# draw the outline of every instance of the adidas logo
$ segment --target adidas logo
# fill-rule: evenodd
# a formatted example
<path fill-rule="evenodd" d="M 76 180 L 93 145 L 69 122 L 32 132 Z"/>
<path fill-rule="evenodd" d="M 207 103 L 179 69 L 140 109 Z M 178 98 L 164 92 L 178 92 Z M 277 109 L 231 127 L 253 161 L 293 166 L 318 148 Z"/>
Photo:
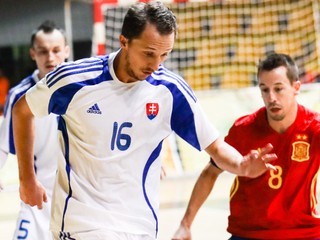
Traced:
<path fill-rule="evenodd" d="M 98 103 L 95 104 L 88 109 L 87 112 L 88 113 L 98 114 L 102 114 L 101 110 L 100 110 L 98 105 L 96 104 Z"/>

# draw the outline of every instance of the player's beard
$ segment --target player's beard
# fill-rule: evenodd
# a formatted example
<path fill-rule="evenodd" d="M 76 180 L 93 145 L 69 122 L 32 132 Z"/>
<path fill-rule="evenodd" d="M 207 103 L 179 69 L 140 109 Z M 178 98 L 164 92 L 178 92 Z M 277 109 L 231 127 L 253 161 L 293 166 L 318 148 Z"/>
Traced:
<path fill-rule="evenodd" d="M 146 79 L 144 77 L 140 77 L 136 74 L 132 68 L 129 60 L 128 55 L 125 58 L 126 61 L 125 66 L 125 70 L 127 74 L 130 78 L 130 82 L 141 81 Z"/>
<path fill-rule="evenodd" d="M 270 118 L 275 121 L 282 121 L 284 119 L 285 115 L 283 114 L 277 115 L 279 114 L 275 115 L 270 115 Z"/>
<path fill-rule="evenodd" d="M 280 111 L 276 113 L 272 112 L 272 111 L 269 107 L 268 112 L 269 112 L 268 114 L 270 119 L 272 119 L 274 121 L 282 121 L 285 117 L 285 113 L 284 113 L 282 108 L 280 108 Z"/>

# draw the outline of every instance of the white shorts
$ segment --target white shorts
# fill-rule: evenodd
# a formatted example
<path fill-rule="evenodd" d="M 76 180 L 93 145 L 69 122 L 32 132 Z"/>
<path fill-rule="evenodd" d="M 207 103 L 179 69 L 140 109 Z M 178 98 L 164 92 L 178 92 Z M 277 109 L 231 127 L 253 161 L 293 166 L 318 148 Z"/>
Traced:
<path fill-rule="evenodd" d="M 110 230 L 104 229 L 98 229 L 100 230 L 96 230 L 85 232 L 69 234 L 65 234 L 61 236 L 60 237 L 60 233 L 53 233 L 54 239 L 57 240 L 155 240 L 155 238 L 153 238 L 148 235 L 140 235 L 127 233 L 119 232 L 115 232 Z"/>
<path fill-rule="evenodd" d="M 33 207 L 22 202 L 21 203 L 21 208 L 19 212 L 16 227 L 13 238 L 14 240 L 19 239 L 23 240 L 24 239 L 28 240 L 35 239 L 48 240 L 52 240 L 52 234 L 49 229 L 50 221 L 50 213 L 51 211 L 49 203 L 44 203 L 41 210 L 38 209 L 37 206 Z"/>

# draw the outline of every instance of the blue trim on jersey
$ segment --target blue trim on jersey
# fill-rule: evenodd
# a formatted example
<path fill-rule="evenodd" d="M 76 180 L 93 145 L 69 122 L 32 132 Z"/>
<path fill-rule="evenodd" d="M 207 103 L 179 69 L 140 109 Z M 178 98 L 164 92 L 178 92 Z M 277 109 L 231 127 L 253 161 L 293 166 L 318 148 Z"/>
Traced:
<path fill-rule="evenodd" d="M 53 86 L 55 83 L 64 78 L 70 76 L 79 74 L 89 72 L 100 71 L 104 68 L 100 67 L 95 67 L 97 68 L 86 69 L 82 69 L 78 71 L 69 72 L 54 79 L 56 80 L 53 81 L 49 84 L 48 85 L 49 88 Z M 74 68 L 71 69 L 74 70 Z M 68 70 L 70 69 L 65 69 Z"/>
<path fill-rule="evenodd" d="M 163 80 L 159 80 L 155 79 L 151 76 L 146 79 L 149 83 L 155 86 L 162 85 L 168 88 L 172 95 L 173 99 L 173 107 L 171 117 L 171 128 L 183 139 L 200 151 L 201 151 L 201 147 L 197 137 L 194 115 L 192 110 L 186 97 L 177 86 L 176 84 L 169 81 Z"/>
<path fill-rule="evenodd" d="M 4 118 L 6 118 L 9 110 L 10 109 L 11 111 L 9 122 L 9 140 L 8 138 L 9 144 L 9 152 L 12 154 L 16 154 L 16 152 L 14 144 L 13 127 L 12 118 L 12 110 L 15 104 L 27 91 L 29 89 L 36 84 L 36 82 L 32 76 L 33 75 L 31 75 L 21 81 L 20 83 L 10 90 L 9 89 L 8 97 L 7 95 L 4 111 Z M 9 109 L 9 104 L 11 104 L 11 109 L 10 107 Z M 13 99 L 13 100 L 10 99 L 14 98 Z"/>
<path fill-rule="evenodd" d="M 109 68 L 105 66 L 107 62 L 107 61 L 103 63 L 105 64 L 100 64 L 99 71 L 103 70 L 102 74 L 98 75 L 96 78 L 90 79 L 85 80 L 80 82 L 75 82 L 68 85 L 62 87 L 57 90 L 52 94 L 48 107 L 48 113 L 52 112 L 59 115 L 63 115 L 66 111 L 74 95 L 81 89 L 86 86 L 90 86 L 98 84 L 102 82 L 107 81 L 113 80 L 112 76 L 110 75 Z M 83 71 L 80 72 L 90 72 L 87 70 Z M 97 69 L 93 70 L 96 71 Z"/>
<path fill-rule="evenodd" d="M 68 76 L 86 72 L 97 71 L 102 70 L 102 63 L 101 59 L 92 58 L 88 58 L 82 61 L 70 62 L 68 62 L 58 66 L 57 69 L 51 72 L 46 76 L 47 82 L 47 84 L 49 88 L 52 86 L 61 79 Z M 75 69 L 80 69 L 80 71 L 70 71 L 73 70 L 77 70 Z M 66 73 L 62 75 L 61 74 L 61 73 Z M 95 67 L 96 68 L 92 68 L 90 67 Z"/>
<path fill-rule="evenodd" d="M 66 173 L 68 177 L 68 181 L 69 191 L 67 198 L 65 200 L 65 204 L 63 213 L 62 217 L 62 221 L 61 230 L 63 233 L 65 224 L 64 222 L 68 204 L 69 199 L 72 197 L 72 190 L 70 182 L 70 172 L 71 166 L 70 168 L 69 151 L 69 141 L 67 129 L 66 124 L 64 119 L 60 116 L 59 118 L 58 125 L 58 131 L 59 129 L 62 133 L 62 134 L 64 141 L 65 151 L 66 169 Z"/>
<path fill-rule="evenodd" d="M 195 96 L 193 91 L 189 85 L 185 82 L 185 80 L 176 74 L 161 66 L 158 71 L 154 72 L 155 75 L 159 76 L 163 75 L 168 77 L 177 81 L 177 82 L 189 95 L 196 103 L 197 99 L 196 96 Z"/>
<path fill-rule="evenodd" d="M 158 230 L 158 219 L 153 207 L 152 206 L 147 195 L 145 187 L 145 184 L 148 172 L 152 164 L 158 157 L 160 153 L 162 146 L 162 142 L 163 142 L 162 140 L 153 152 L 147 161 L 146 165 L 143 171 L 142 185 L 143 189 L 144 196 L 147 203 L 149 207 L 152 212 L 154 218 L 156 222 L 156 233 L 155 238 L 157 238 Z"/>
<path fill-rule="evenodd" d="M 90 58 L 86 58 L 75 61 L 67 62 L 63 62 L 62 64 L 58 65 L 56 69 L 50 72 L 46 75 L 46 78 L 51 79 L 53 79 L 55 75 L 59 74 L 59 73 L 63 72 L 64 69 L 70 67 L 68 66 L 72 66 L 76 67 L 79 66 L 79 68 L 81 68 L 80 66 L 84 66 L 89 63 L 90 66 L 90 63 L 94 63 L 101 62 L 102 58 L 95 57 L 97 58 L 92 57 Z"/>

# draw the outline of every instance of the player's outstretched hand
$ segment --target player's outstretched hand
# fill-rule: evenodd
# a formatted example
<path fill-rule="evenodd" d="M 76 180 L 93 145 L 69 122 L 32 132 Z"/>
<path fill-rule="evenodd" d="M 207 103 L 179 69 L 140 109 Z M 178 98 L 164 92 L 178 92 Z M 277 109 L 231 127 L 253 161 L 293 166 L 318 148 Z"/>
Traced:
<path fill-rule="evenodd" d="M 42 209 L 43 205 L 43 202 L 47 202 L 47 198 L 46 193 L 44 188 L 39 181 L 35 180 L 31 181 L 28 181 L 28 183 L 21 183 L 20 181 L 20 190 L 19 188 L 20 193 L 20 197 L 23 202 L 30 205 L 31 206 L 36 206 L 39 208 L 37 209 Z"/>
<path fill-rule="evenodd" d="M 179 228 L 177 230 L 171 240 L 192 240 L 191 233 L 190 229 L 185 226 L 182 224 L 180 224 Z"/>
<path fill-rule="evenodd" d="M 268 144 L 262 148 L 260 148 L 256 150 L 252 150 L 246 155 L 245 155 L 243 160 L 241 164 L 244 169 L 246 169 L 245 174 L 245 176 L 254 178 L 259 176 L 266 172 L 268 170 L 272 170 L 276 171 L 276 168 L 269 162 L 271 162 L 276 159 L 277 159 L 277 155 L 273 153 L 271 153 L 274 147 L 270 144 Z"/>

